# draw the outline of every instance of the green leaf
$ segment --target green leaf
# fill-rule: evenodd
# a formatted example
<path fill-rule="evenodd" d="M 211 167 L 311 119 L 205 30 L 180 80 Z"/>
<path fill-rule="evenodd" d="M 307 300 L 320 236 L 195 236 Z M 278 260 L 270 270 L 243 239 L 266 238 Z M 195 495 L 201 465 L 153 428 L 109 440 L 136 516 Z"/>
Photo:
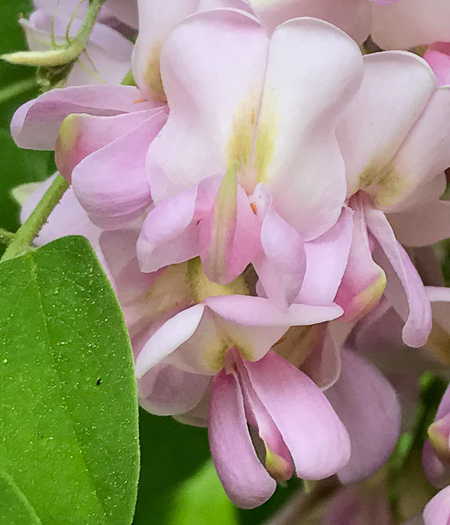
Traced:
<path fill-rule="evenodd" d="M 108 524 L 125 525 L 131 523 L 136 496 L 139 460 L 136 392 L 131 348 L 120 309 L 111 287 L 87 241 L 80 237 L 66 237 L 20 257 L 0 263 L 0 384 L 2 399 L 0 406 L 0 470 L 8 475 L 26 498 L 43 524 L 91 525 Z M 10 523 L 0 515 L 0 523 Z"/>
<path fill-rule="evenodd" d="M 214 525 L 236 525 L 239 523 L 236 509 L 229 500 L 220 482 L 215 470 L 213 463 L 209 461 L 190 479 L 184 482 L 177 490 L 174 496 L 172 503 L 171 519 L 168 521 L 172 525 L 197 525 L 201 523 L 214 523 Z"/>
<path fill-rule="evenodd" d="M 0 474 L 0 518 L 4 524 L 8 523 L 16 525 L 42 525 L 32 506 L 30 504 L 25 496 L 15 484 L 8 476 Z"/>

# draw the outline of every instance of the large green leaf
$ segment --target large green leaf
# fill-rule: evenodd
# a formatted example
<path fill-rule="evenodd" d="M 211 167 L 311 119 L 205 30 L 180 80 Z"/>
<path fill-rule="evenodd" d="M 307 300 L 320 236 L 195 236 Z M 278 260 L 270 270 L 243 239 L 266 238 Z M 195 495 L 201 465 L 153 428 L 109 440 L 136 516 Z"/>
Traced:
<path fill-rule="evenodd" d="M 136 394 L 131 349 L 121 312 L 111 287 L 87 241 L 79 237 L 66 237 L 23 256 L 0 264 L 0 379 L 2 400 L 0 406 L 0 471 L 7 475 L 24 496 L 44 525 L 59 524 L 111 524 L 124 525 L 131 523 L 135 504 L 139 462 Z M 9 523 L 0 515 L 0 523 Z"/>
<path fill-rule="evenodd" d="M 0 474 L 0 515 L 1 523 L 17 525 L 42 525 L 32 506 L 30 504 L 25 496 L 15 484 L 13 480 L 4 475 Z"/>

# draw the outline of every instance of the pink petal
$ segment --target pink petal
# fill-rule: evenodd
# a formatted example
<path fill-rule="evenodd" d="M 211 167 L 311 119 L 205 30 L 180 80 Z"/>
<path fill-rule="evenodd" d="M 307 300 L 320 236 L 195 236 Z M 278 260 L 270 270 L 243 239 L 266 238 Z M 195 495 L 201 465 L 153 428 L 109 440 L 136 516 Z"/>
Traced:
<path fill-rule="evenodd" d="M 450 521 L 450 486 L 442 490 L 435 496 L 431 500 L 426 506 L 423 514 L 425 525 L 448 525 Z"/>
<path fill-rule="evenodd" d="M 405 408 L 410 408 L 409 412 L 413 411 L 414 419 L 417 406 L 418 382 L 425 369 L 437 374 L 442 374 L 443 367 L 428 349 L 419 350 L 408 346 L 402 341 L 402 332 L 404 321 L 399 314 L 390 304 L 389 300 L 385 296 L 377 307 L 358 323 L 353 335 L 354 339 L 354 346 L 358 353 L 368 359 L 382 371 L 394 385 Z M 393 290 L 392 295 L 402 293 L 397 290 Z M 411 381 L 416 383 L 415 387 Z"/>
<path fill-rule="evenodd" d="M 409 312 L 403 330 L 403 341 L 411 347 L 419 347 L 425 345 L 431 330 L 431 307 L 421 279 L 406 253 L 397 240 L 383 212 L 369 206 L 365 206 L 365 214 L 369 230 L 379 243 L 400 282 L 406 296 Z M 401 300 L 401 296 L 395 299 L 397 303 Z M 388 275 L 388 289 L 391 283 Z M 383 268 L 388 269 L 384 264 Z"/>
<path fill-rule="evenodd" d="M 287 0 L 263 2 L 255 0 L 250 0 L 250 3 L 258 15 L 272 31 L 275 27 L 287 20 L 300 17 L 310 17 L 325 20 L 340 28 L 355 39 L 358 43 L 363 43 L 366 39 L 370 31 L 371 15 L 370 6 L 365 1 L 343 0 Z"/>
<path fill-rule="evenodd" d="M 205 394 L 210 381 L 210 377 L 194 374 L 190 374 L 170 365 L 161 364 L 148 371 L 138 383 L 139 399 L 140 405 L 146 410 L 151 413 L 162 416 L 183 414 L 192 410 L 198 405 Z"/>
<path fill-rule="evenodd" d="M 447 22 L 450 17 L 450 4 L 445 0 L 428 0 L 424 2 L 420 0 L 401 0 L 388 7 L 374 4 L 373 9 L 373 20 L 372 37 L 376 43 L 384 49 L 409 49 L 417 46 L 430 44 L 439 41 L 450 41 L 450 30 Z"/>
<path fill-rule="evenodd" d="M 408 246 L 423 246 L 430 245 L 450 237 L 450 201 L 437 201 L 420 207 L 416 207 L 398 214 L 393 214 L 389 215 L 389 221 L 399 242 Z"/>
<path fill-rule="evenodd" d="M 336 302 L 344 308 L 344 320 L 351 321 L 358 319 L 374 308 L 382 296 L 386 283 L 386 277 L 384 271 L 373 261 L 371 245 L 366 223 L 363 201 L 357 197 L 352 199 L 351 204 L 355 211 L 353 218 L 353 233 L 347 266 L 336 296 Z"/>
<path fill-rule="evenodd" d="M 348 462 L 350 455 L 350 441 L 344 426 L 319 388 L 302 372 L 271 351 L 262 360 L 255 362 L 244 362 L 252 385 L 256 394 L 263 404 L 273 420 L 291 453 L 298 476 L 306 479 L 319 480 L 333 475 Z"/>
<path fill-rule="evenodd" d="M 203 428 L 208 428 L 209 408 L 209 400 L 210 396 L 208 392 L 207 392 L 198 405 L 193 409 L 188 412 L 173 417 L 181 423 Z M 210 387 L 209 390 L 210 393 Z"/>
<path fill-rule="evenodd" d="M 206 298 L 204 303 L 207 307 L 196 332 L 177 349 L 170 357 L 170 362 L 186 371 L 208 375 L 214 375 L 224 367 L 226 351 L 231 348 L 238 348 L 243 358 L 253 361 L 257 360 L 264 356 L 268 351 L 283 335 L 291 325 L 300 325 L 317 323 L 340 315 L 341 309 L 335 306 L 321 307 L 313 307 L 302 305 L 293 305 L 286 311 L 280 310 L 267 299 L 241 295 L 226 295 Z"/>
<path fill-rule="evenodd" d="M 197 329 L 203 316 L 204 308 L 204 304 L 197 304 L 177 314 L 170 319 L 158 329 L 144 346 L 137 358 L 135 366 L 137 379 L 142 378 L 146 372 L 159 363 L 183 344 L 187 340 L 192 336 Z"/>
<path fill-rule="evenodd" d="M 423 58 L 426 60 L 433 70 L 436 76 L 439 85 L 443 85 L 450 84 L 450 43 L 439 42 L 427 48 Z"/>
<path fill-rule="evenodd" d="M 262 254 L 252 262 L 267 296 L 276 304 L 282 308 L 287 308 L 295 299 L 301 289 L 306 267 L 306 257 L 304 245 L 301 237 L 275 210 L 269 193 L 263 185 L 259 185 L 255 193 L 260 192 L 265 195 L 265 199 L 268 200 L 268 208 L 265 212 L 260 233 Z M 331 298 L 327 303 L 331 303 L 334 298 Z"/>
<path fill-rule="evenodd" d="M 67 0 L 61 4 L 56 0 L 33 0 L 33 5 L 37 10 L 41 10 L 49 14 L 54 14 L 56 8 L 58 11 L 58 15 L 69 17 L 72 15 L 77 4 L 75 0 Z M 82 17 L 84 15 L 86 7 L 82 5 L 78 14 L 78 17 Z"/>
<path fill-rule="evenodd" d="M 385 195 L 379 195 L 377 199 L 385 211 L 399 211 L 408 205 L 408 201 L 413 193 L 442 173 L 450 164 L 450 128 L 448 124 L 450 117 L 450 86 L 446 86 L 436 89 L 428 104 L 389 166 L 390 176 L 401 191 L 391 194 L 388 187 Z M 417 204 L 426 204 L 417 199 Z"/>
<path fill-rule="evenodd" d="M 177 194 L 162 201 L 151 210 L 145 219 L 137 245 L 138 255 L 142 271 L 149 272 L 154 271 L 170 264 L 180 263 L 200 255 L 200 231 L 199 222 L 210 213 L 220 182 L 220 177 L 210 177 L 193 188 Z"/>
<path fill-rule="evenodd" d="M 138 28 L 138 6 L 136 0 L 132 0 L 131 2 L 125 2 L 122 0 L 107 0 L 107 6 L 108 10 L 116 17 L 123 22 L 129 26 L 133 28 Z"/>
<path fill-rule="evenodd" d="M 258 174 L 258 182 L 265 182 L 272 195 L 276 211 L 302 236 L 304 241 L 313 239 L 327 231 L 339 218 L 345 198 L 345 172 L 343 159 L 336 138 L 336 127 L 351 98 L 359 88 L 363 73 L 363 65 L 360 52 L 354 41 L 330 24 L 314 19 L 303 18 L 289 21 L 277 28 L 272 37 L 258 125 L 257 148 L 264 162 Z"/>
<path fill-rule="evenodd" d="M 176 2 L 168 2 L 164 0 L 154 0 L 150 2 L 143 0 L 138 0 L 139 16 L 139 29 L 138 36 L 133 53 L 133 72 L 137 84 L 147 97 L 165 101 L 164 89 L 162 85 L 160 69 L 160 59 L 161 47 L 167 34 L 182 20 L 196 11 L 198 0 L 187 0 Z"/>
<path fill-rule="evenodd" d="M 234 374 L 227 375 L 223 370 L 214 379 L 211 392 L 208 429 L 211 453 L 219 477 L 230 499 L 238 506 L 242 508 L 253 508 L 260 505 L 269 499 L 275 490 L 277 484 L 269 475 L 259 460 L 254 449 L 247 427 L 242 394 L 237 380 Z"/>
<path fill-rule="evenodd" d="M 229 321 L 247 326 L 257 327 L 268 326 L 279 326 L 310 325 L 334 319 L 340 316 L 342 312 L 341 308 L 336 305 L 320 306 L 314 306 L 299 304 L 293 304 L 286 310 L 280 309 L 269 300 L 261 297 L 254 297 L 242 295 L 230 295 L 225 298 L 219 297 L 210 297 L 205 301 L 209 308 L 222 317 Z"/>
<path fill-rule="evenodd" d="M 147 166 L 155 202 L 195 185 L 204 178 L 226 172 L 229 162 L 234 160 L 228 153 L 234 142 L 235 148 L 233 155 L 238 155 L 241 142 L 236 135 L 244 125 L 246 132 L 252 133 L 251 114 L 259 107 L 268 52 L 269 38 L 265 31 L 255 19 L 241 12 L 230 10 L 215 10 L 189 17 L 176 27 L 165 40 L 161 58 L 161 74 L 170 110 L 168 122 L 150 149 Z"/>
<path fill-rule="evenodd" d="M 127 322 L 127 327 L 131 331 L 131 325 L 148 315 L 148 309 L 149 301 L 147 295 L 158 277 L 157 273 L 148 274 L 140 271 L 136 255 L 136 241 L 139 232 L 138 228 L 125 230 L 103 231 L 100 238 L 100 244 L 110 276 L 117 294 Z"/>
<path fill-rule="evenodd" d="M 75 168 L 72 175 L 72 181 L 75 194 L 93 222 L 104 228 L 113 228 L 124 225 L 139 217 L 151 203 L 150 187 L 145 172 L 145 159 L 149 145 L 164 124 L 166 117 L 165 112 L 159 112 L 145 121 L 130 132 L 84 158 Z"/>
<path fill-rule="evenodd" d="M 102 117 L 85 114 L 70 114 L 63 122 L 60 129 L 55 150 L 55 161 L 59 171 L 69 182 L 72 172 L 76 165 L 87 156 L 130 132 L 150 117 L 155 110 L 146 110 L 137 112 L 121 114 L 116 116 Z"/>
<path fill-rule="evenodd" d="M 213 207 L 200 224 L 200 244 L 202 261 L 205 273 L 210 280 L 222 284 L 228 284 L 237 278 L 253 260 L 260 249 L 259 238 L 260 224 L 253 211 L 245 191 L 238 185 L 236 169 L 230 168 L 224 178 L 218 190 Z"/>
<path fill-rule="evenodd" d="M 145 0 L 137 0 L 139 10 L 139 30 L 133 54 L 133 71 L 137 84 L 144 93 L 150 98 L 164 101 L 166 98 L 160 72 L 160 58 L 162 46 L 168 34 L 181 22 L 188 16 L 200 11 L 221 8 L 230 8 L 249 10 L 248 4 L 241 0 L 180 0 L 176 1 L 156 0 L 149 2 Z M 123 0 L 108 0 L 108 8 L 112 1 L 115 14 L 120 10 L 121 18 L 124 19 L 124 15 L 130 12 L 127 4 L 126 9 Z M 134 16 L 136 22 L 138 17 Z"/>
<path fill-rule="evenodd" d="M 68 115 L 74 113 L 85 113 L 100 116 L 111 116 L 154 108 L 156 104 L 146 101 L 142 101 L 143 95 L 137 88 L 130 86 L 119 86 L 97 85 L 95 86 L 78 86 L 52 90 L 45 93 L 36 99 L 28 102 L 19 108 L 14 115 L 11 124 L 11 133 L 19 147 L 30 149 L 51 150 L 55 148 L 56 141 L 60 126 Z"/>
<path fill-rule="evenodd" d="M 322 332 L 318 339 L 317 344 L 313 348 L 309 355 L 301 365 L 302 371 L 306 373 L 322 390 L 326 390 L 336 383 L 341 373 L 341 345 L 334 336 L 332 328 L 332 323 L 318 325 L 318 330 Z"/>
<path fill-rule="evenodd" d="M 273 478 L 279 481 L 285 481 L 291 478 L 293 474 L 293 467 L 290 453 L 271 417 L 257 396 L 253 388 L 247 372 L 240 356 L 236 359 L 239 372 L 239 378 L 244 400 L 244 405 L 247 418 L 249 425 L 257 430 L 259 436 L 263 442 L 265 449 L 265 464 L 266 468 Z"/>
<path fill-rule="evenodd" d="M 369 188 L 370 193 L 377 190 L 377 181 L 383 177 L 385 167 L 393 157 L 422 112 L 436 87 L 436 81 L 430 68 L 423 60 L 415 55 L 398 52 L 368 54 L 364 57 L 365 69 L 364 79 L 360 90 L 352 100 L 338 127 L 338 137 L 347 168 L 348 197 L 360 189 Z M 388 188 L 395 189 L 393 184 Z"/>
<path fill-rule="evenodd" d="M 194 217 L 197 194 L 197 187 L 191 189 L 164 200 L 149 212 L 142 227 L 137 246 L 139 260 L 142 271 L 147 272 L 152 272 L 170 264 L 175 264 L 193 258 L 199 254 L 198 237 L 198 229 L 196 224 L 191 224 Z"/>
<path fill-rule="evenodd" d="M 394 206 L 393 213 L 388 215 L 400 214 L 426 205 L 438 201 L 443 195 L 445 191 L 447 183 L 445 172 L 443 172 L 433 177 L 428 181 L 426 181 L 422 184 L 416 185 L 415 189 L 405 193 L 405 197 L 396 210 L 397 206 Z"/>
<path fill-rule="evenodd" d="M 177 349 L 168 359 L 168 361 L 181 369 L 191 373 L 195 373 L 212 376 L 218 373 L 224 367 L 226 354 L 229 349 L 238 345 L 234 341 L 235 331 L 239 337 L 239 328 L 237 327 L 232 331 L 234 327 L 227 323 L 222 323 L 220 318 L 212 313 L 209 308 L 205 308 L 205 303 L 200 303 L 200 307 L 204 308 L 204 313 L 199 322 L 197 328 Z M 250 354 L 256 349 L 248 347 L 250 341 L 244 340 L 242 336 L 238 341 L 240 343 L 240 349 L 244 355 Z M 160 344 L 156 340 L 155 343 Z"/>
<path fill-rule="evenodd" d="M 306 271 L 300 292 L 294 302 L 309 304 L 328 304 L 334 301 L 338 289 L 341 283 L 348 262 L 353 230 L 353 210 L 345 206 L 337 223 L 325 233 L 316 239 L 305 243 L 304 247 L 306 254 Z"/>
<path fill-rule="evenodd" d="M 378 370 L 357 354 L 343 348 L 342 353 L 342 368 L 340 377 L 333 387 L 326 391 L 326 395 L 350 434 L 351 444 L 351 455 L 349 463 L 337 473 L 343 483 L 351 483 L 369 478 L 383 466 L 395 448 L 400 433 L 401 411 L 400 404 L 394 389 Z"/>

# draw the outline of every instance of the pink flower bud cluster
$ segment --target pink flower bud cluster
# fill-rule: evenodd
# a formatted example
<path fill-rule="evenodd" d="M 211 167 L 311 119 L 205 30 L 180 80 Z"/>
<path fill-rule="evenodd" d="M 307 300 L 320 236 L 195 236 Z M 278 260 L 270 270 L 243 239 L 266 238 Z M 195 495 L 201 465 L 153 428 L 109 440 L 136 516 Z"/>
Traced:
<path fill-rule="evenodd" d="M 405 426 L 415 401 L 411 381 L 444 359 L 432 326 L 449 336 L 450 294 L 442 287 L 431 245 L 450 236 L 450 205 L 443 197 L 450 157 L 450 3 L 446 0 L 172 0 L 138 0 L 139 16 L 130 0 L 107 0 L 87 47 L 62 89 L 54 89 L 25 104 L 15 114 L 11 126 L 14 139 L 23 148 L 54 150 L 58 170 L 72 185 L 41 232 L 38 244 L 75 232 L 87 236 L 96 250 L 117 292 L 134 347 L 140 403 L 149 411 L 208 428 L 212 458 L 228 496 L 240 507 L 253 508 L 268 500 L 279 483 L 295 475 L 307 480 L 320 480 L 336 474 L 344 485 L 369 478 L 385 465 L 400 435 L 402 411 Z M 55 2 L 40 0 L 35 13 L 24 24 L 31 47 L 49 38 Z M 448 523 L 450 497 L 444 494 L 426 507 L 426 525 Z M 431 441 L 448 461 L 447 409 L 430 431 Z M 62 36 L 76 2 L 66 1 L 57 9 L 53 31 Z M 32 211 L 48 181 L 23 205 L 23 219 Z M 375 52 L 363 55 L 359 46 L 370 36 Z M 119 83 L 131 68 L 136 86 Z M 139 32 L 134 46 L 128 38 L 137 26 Z"/>

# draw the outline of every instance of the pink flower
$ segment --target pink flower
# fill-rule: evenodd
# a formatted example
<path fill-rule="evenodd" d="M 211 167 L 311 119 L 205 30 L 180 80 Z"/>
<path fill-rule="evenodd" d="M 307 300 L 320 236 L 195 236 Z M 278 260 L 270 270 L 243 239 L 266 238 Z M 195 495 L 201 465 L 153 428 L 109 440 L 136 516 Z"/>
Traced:
<path fill-rule="evenodd" d="M 231 348 L 238 348 L 245 359 L 252 361 L 260 360 L 283 335 L 290 326 L 302 326 L 314 324 L 338 317 L 341 313 L 341 309 L 335 305 L 315 306 L 300 304 L 293 304 L 286 310 L 281 310 L 271 303 L 267 298 L 246 296 L 246 286 L 242 277 L 237 281 L 225 287 L 210 282 L 204 275 L 199 260 L 192 260 L 186 265 L 179 265 L 180 271 L 186 272 L 189 285 L 188 308 L 180 307 L 180 312 L 172 316 L 157 329 L 148 339 L 136 360 L 136 369 L 138 377 L 142 376 L 155 365 L 165 360 L 188 372 L 213 376 L 224 367 L 226 351 Z M 184 304 L 180 297 L 176 304 Z"/>
<path fill-rule="evenodd" d="M 338 473 L 339 479 L 346 484 L 353 483 L 373 476 L 387 461 L 394 450 L 400 433 L 401 413 L 401 407 L 395 390 L 379 371 L 365 359 L 356 353 L 342 348 L 342 368 L 340 376 L 336 383 L 325 393 L 332 406 L 344 424 L 350 436 L 351 446 L 351 456 L 349 461 Z"/>
<path fill-rule="evenodd" d="M 450 521 L 450 487 L 447 487 L 440 491 L 425 507 L 423 515 L 425 525 L 447 525 Z"/>
<path fill-rule="evenodd" d="M 145 158 L 149 145 L 166 121 L 165 107 L 158 102 L 147 100 L 139 88 L 130 86 L 95 85 L 91 86 L 78 86 L 52 90 L 25 104 L 17 110 L 11 123 L 11 132 L 19 147 L 47 150 L 56 149 L 56 163 L 60 173 L 72 182 L 75 193 L 92 221 L 101 226 L 109 228 L 131 221 L 140 216 L 151 203 L 150 189 L 145 172 Z"/>
<path fill-rule="evenodd" d="M 208 426 L 211 452 L 219 476 L 230 499 L 243 508 L 252 508 L 261 504 L 273 494 L 276 486 L 275 480 L 281 481 L 290 478 L 294 469 L 298 476 L 307 479 L 320 479 L 328 477 L 334 473 L 348 461 L 350 445 L 345 428 L 318 387 L 303 373 L 273 352 L 256 362 L 245 361 L 237 351 L 227 354 L 225 368 L 216 375 L 212 384 Z M 247 426 L 254 431 L 255 438 L 261 447 L 261 452 L 258 457 Z"/>
<path fill-rule="evenodd" d="M 357 324 L 349 338 L 353 349 L 376 365 L 394 386 L 400 398 L 402 406 L 403 431 L 410 432 L 415 419 L 419 397 L 419 380 L 425 369 L 445 380 L 449 379 L 448 368 L 450 361 L 448 355 L 448 347 L 450 339 L 450 309 L 448 288 L 440 287 L 426 287 L 426 293 L 431 302 L 433 318 L 433 326 L 430 335 L 423 348 L 413 350 L 402 341 L 403 320 L 399 314 L 385 297 L 374 310 Z"/>
<path fill-rule="evenodd" d="M 385 276 L 387 280 L 386 294 L 405 319 L 403 334 L 404 341 L 411 346 L 420 346 L 425 343 L 431 328 L 431 309 L 419 276 L 404 250 L 397 240 L 394 231 L 398 233 L 400 241 L 413 246 L 430 244 L 448 236 L 447 222 L 443 219 L 450 209 L 445 201 L 438 200 L 445 187 L 444 169 L 450 165 L 450 137 L 449 112 L 450 90 L 445 87 L 438 88 L 433 73 L 425 61 L 415 55 L 401 52 L 387 52 L 365 56 L 365 77 L 359 93 L 353 99 L 338 128 L 338 136 L 346 163 L 349 204 L 355 211 L 355 227 L 348 269 L 337 297 L 338 302 L 345 308 L 347 318 L 355 318 L 374 306 L 383 293 Z M 424 214 L 435 219 L 424 222 Z"/>
<path fill-rule="evenodd" d="M 342 212 L 345 189 L 344 167 L 335 136 L 335 127 L 351 96 L 358 88 L 361 76 L 361 56 L 355 44 L 338 30 L 319 20 L 305 19 L 293 20 L 279 27 L 272 36 L 253 18 L 244 13 L 230 10 L 216 10 L 193 16 L 179 25 L 166 40 L 161 54 L 161 71 L 170 110 L 168 121 L 150 148 L 147 159 L 147 170 L 156 206 L 146 218 L 138 244 L 141 269 L 150 271 L 200 255 L 210 279 L 220 283 L 230 282 L 250 263 L 254 264 L 266 293 L 281 306 L 292 302 L 300 290 L 305 273 L 307 242 L 318 242 L 347 212 Z M 343 250 L 344 265 L 348 254 Z M 215 45 L 219 34 L 221 46 Z M 321 54 L 321 63 L 314 59 Z"/>
<path fill-rule="evenodd" d="M 132 249 L 135 241 L 132 232 L 121 231 L 102 234 L 101 247 L 123 308 L 136 353 L 136 369 L 142 406 L 154 413 L 179 416 L 190 423 L 201 424 L 208 413 L 211 449 L 217 470 L 227 492 L 235 503 L 246 508 L 257 506 L 270 497 L 275 488 L 275 481 L 290 478 L 295 468 L 298 475 L 311 479 L 319 479 L 333 474 L 349 460 L 349 441 L 345 429 L 321 391 L 305 374 L 269 350 L 291 325 L 319 323 L 341 314 L 337 306 L 309 306 L 293 303 L 286 312 L 278 309 L 268 299 L 235 294 L 247 292 L 243 278 L 227 286 L 212 284 L 203 274 L 200 261 L 194 260 L 167 268 L 155 274 L 140 274 Z M 259 459 L 251 441 L 246 421 L 257 431 L 267 452 Z M 200 405 L 209 399 L 209 406 L 200 409 Z"/>
<path fill-rule="evenodd" d="M 11 122 L 11 132 L 18 145 L 24 148 L 49 150 L 56 149 L 56 164 L 62 175 L 72 182 L 77 197 L 93 221 L 103 227 L 112 228 L 127 224 L 142 214 L 152 204 L 149 184 L 144 172 L 145 157 L 150 143 L 165 123 L 166 117 L 163 92 L 157 93 L 153 90 L 155 79 L 160 77 L 159 64 L 160 44 L 157 51 L 144 47 L 156 45 L 152 38 L 164 39 L 167 32 L 188 14 L 195 11 L 173 10 L 168 2 L 159 2 L 157 7 L 154 2 L 141 4 L 141 24 L 155 24 L 153 32 L 141 31 L 133 58 L 133 71 L 138 87 L 124 86 L 81 86 L 51 91 L 19 108 Z M 116 12 L 124 8 L 119 0 L 109 1 L 108 6 Z M 149 56 L 156 59 L 157 68 L 150 73 Z M 92 77 L 83 77 L 83 81 L 92 82 Z M 153 7 L 158 13 L 158 18 L 154 17 Z"/>
<path fill-rule="evenodd" d="M 372 476 L 385 464 L 395 447 L 399 436 L 401 417 L 400 404 L 395 390 L 378 369 L 364 357 L 359 355 L 359 348 L 353 348 L 351 342 L 355 335 L 347 336 L 352 327 L 338 320 L 309 327 L 292 327 L 272 349 L 304 372 L 322 389 L 349 433 L 351 444 L 351 457 L 347 465 L 338 471 L 339 480 L 347 484 L 366 479 Z"/>

